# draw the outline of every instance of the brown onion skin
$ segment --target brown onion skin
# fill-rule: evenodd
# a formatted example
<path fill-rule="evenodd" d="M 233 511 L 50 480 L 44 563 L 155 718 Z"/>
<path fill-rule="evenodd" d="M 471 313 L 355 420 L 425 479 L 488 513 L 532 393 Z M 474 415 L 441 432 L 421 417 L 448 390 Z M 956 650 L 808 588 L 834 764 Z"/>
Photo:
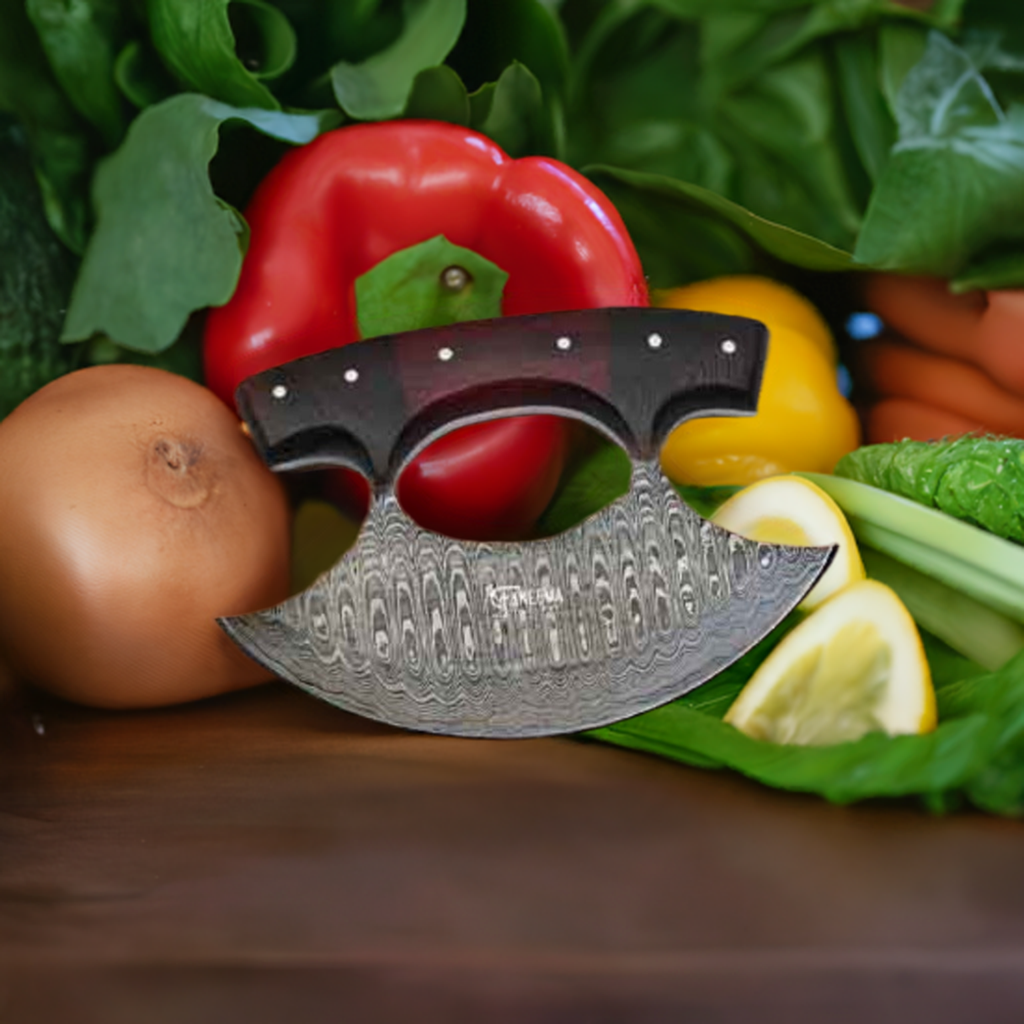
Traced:
<path fill-rule="evenodd" d="M 208 390 L 183 377 L 143 366 L 112 365 L 87 368 L 57 379 L 24 401 L 0 425 L 0 656 L 18 676 L 64 698 L 99 708 L 145 708 L 189 701 L 257 684 L 272 677 L 228 640 L 214 619 L 273 605 L 288 596 L 290 512 L 282 485 L 259 459 L 234 414 Z"/>

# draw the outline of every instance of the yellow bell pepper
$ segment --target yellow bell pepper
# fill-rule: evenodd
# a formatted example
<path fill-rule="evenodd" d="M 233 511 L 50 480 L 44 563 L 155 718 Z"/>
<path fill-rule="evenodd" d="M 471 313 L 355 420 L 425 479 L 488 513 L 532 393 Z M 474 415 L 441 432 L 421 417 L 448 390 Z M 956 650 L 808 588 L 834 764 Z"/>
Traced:
<path fill-rule="evenodd" d="M 723 417 L 695 419 L 681 425 L 669 436 L 661 455 L 662 466 L 669 478 L 678 483 L 693 485 L 745 485 L 769 476 L 800 471 L 830 472 L 839 458 L 860 444 L 860 426 L 854 409 L 839 391 L 834 362 L 820 332 L 815 339 L 781 322 L 772 312 L 749 308 L 741 314 L 759 318 L 770 328 L 770 341 L 757 414 L 751 417 Z M 687 304 L 686 288 L 656 296 L 657 304 L 681 308 L 696 308 Z M 698 308 L 719 312 L 738 313 L 735 303 L 702 303 Z"/>

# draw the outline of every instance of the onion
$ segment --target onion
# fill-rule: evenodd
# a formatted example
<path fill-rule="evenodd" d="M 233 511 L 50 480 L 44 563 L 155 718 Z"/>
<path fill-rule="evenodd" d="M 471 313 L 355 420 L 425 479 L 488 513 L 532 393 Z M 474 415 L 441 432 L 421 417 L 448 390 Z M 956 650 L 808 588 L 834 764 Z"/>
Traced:
<path fill-rule="evenodd" d="M 266 607 L 287 597 L 289 578 L 289 510 L 282 486 L 260 461 L 235 416 L 207 389 L 175 374 L 142 366 L 114 365 L 86 368 L 53 381 L 23 403 L 0 424 L 0 656 L 18 676 L 68 699 L 97 707 L 120 708 L 155 706 L 192 700 L 259 683 L 270 675 L 236 648 L 215 622 L 216 617 Z"/>

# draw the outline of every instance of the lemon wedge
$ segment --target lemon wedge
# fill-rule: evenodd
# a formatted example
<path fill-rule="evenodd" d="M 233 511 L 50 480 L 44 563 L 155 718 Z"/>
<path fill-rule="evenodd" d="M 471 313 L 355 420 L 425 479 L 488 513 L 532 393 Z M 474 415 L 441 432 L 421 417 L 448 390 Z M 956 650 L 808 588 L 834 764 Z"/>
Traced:
<path fill-rule="evenodd" d="M 838 550 L 829 567 L 801 604 L 801 610 L 810 611 L 847 586 L 865 578 L 865 569 L 853 534 L 841 509 L 827 493 L 815 484 L 800 477 L 787 475 L 768 478 L 753 484 L 736 493 L 721 506 L 712 518 L 713 523 L 741 536 L 762 542 L 798 546 L 837 546 Z"/>
<path fill-rule="evenodd" d="M 862 580 L 837 594 L 787 635 L 761 665 L 726 714 L 725 720 L 753 738 L 784 744 L 821 745 L 853 741 L 870 732 L 879 730 L 891 735 L 924 733 L 936 727 L 935 699 L 929 667 L 914 620 L 893 590 L 874 580 Z"/>

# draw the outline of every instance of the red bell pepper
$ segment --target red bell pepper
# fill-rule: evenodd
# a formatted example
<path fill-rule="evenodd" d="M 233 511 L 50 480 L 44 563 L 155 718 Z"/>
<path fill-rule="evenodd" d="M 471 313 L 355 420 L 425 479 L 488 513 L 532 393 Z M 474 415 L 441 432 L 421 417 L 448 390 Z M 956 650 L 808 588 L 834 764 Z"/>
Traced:
<path fill-rule="evenodd" d="M 647 288 L 638 257 L 618 213 L 605 196 L 577 172 L 553 159 L 531 157 L 513 160 L 485 136 L 450 124 L 425 121 L 396 121 L 343 127 L 289 153 L 261 184 L 246 214 L 252 236 L 238 286 L 230 303 L 209 313 L 204 355 L 206 383 L 230 405 L 237 385 L 247 376 L 298 357 L 358 340 L 354 280 L 394 253 L 439 235 L 486 258 L 510 274 L 501 300 L 504 315 L 607 306 L 647 305 Z M 423 525 L 455 536 L 501 538 L 526 532 L 549 500 L 558 478 L 566 446 L 566 423 L 556 418 L 532 416 L 483 423 L 447 434 L 424 451 L 400 478 L 397 495 L 408 512 Z"/>

